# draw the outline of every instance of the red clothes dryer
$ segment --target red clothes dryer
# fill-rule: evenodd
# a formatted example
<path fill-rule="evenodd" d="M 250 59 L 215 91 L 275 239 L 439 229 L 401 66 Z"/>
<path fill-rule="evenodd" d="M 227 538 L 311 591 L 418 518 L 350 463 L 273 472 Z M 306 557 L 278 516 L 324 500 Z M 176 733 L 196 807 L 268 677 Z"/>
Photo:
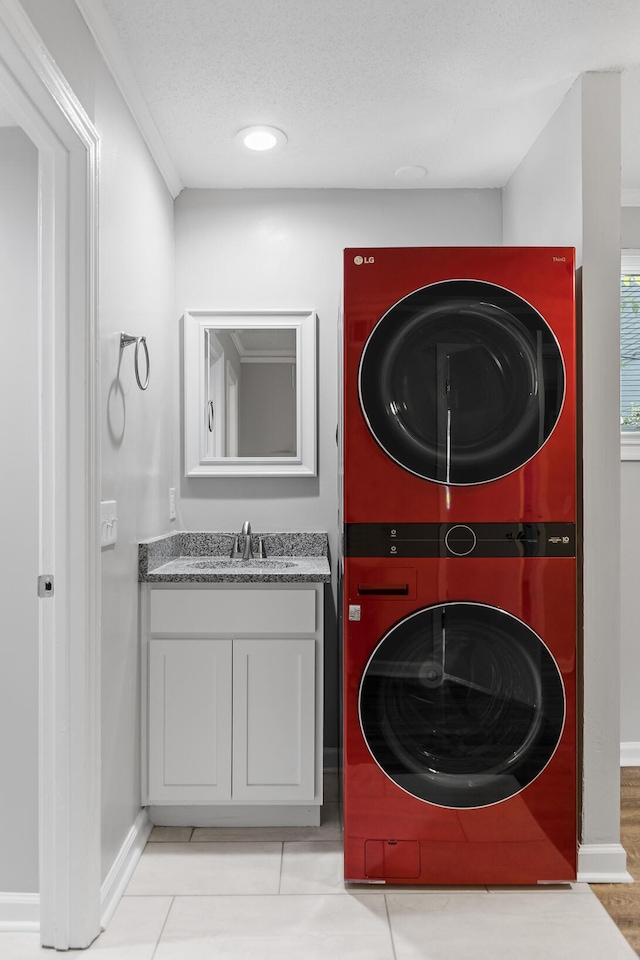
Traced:
<path fill-rule="evenodd" d="M 347 249 L 344 255 L 344 301 L 343 518 L 345 522 L 492 521 L 576 521 L 576 398 L 574 252 L 572 248 L 459 248 L 417 248 Z"/>
<path fill-rule="evenodd" d="M 577 861 L 576 672 L 576 561 L 572 524 L 414 524 L 347 526 L 344 565 L 344 820 L 345 880 L 410 884 L 521 884 L 575 880 Z M 412 545 L 410 558 L 382 559 L 374 554 L 401 537 Z"/>

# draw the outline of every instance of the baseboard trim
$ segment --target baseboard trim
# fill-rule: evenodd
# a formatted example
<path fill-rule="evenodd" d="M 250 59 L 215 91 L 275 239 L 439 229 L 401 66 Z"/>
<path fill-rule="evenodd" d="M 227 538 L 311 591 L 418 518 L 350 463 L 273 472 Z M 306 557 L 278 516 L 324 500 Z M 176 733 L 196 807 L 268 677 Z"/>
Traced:
<path fill-rule="evenodd" d="M 139 860 L 153 827 L 146 809 L 142 809 L 131 828 L 101 887 L 100 905 L 101 909 L 101 926 L 104 931 L 110 921 Z"/>
<path fill-rule="evenodd" d="M 614 844 L 582 844 L 579 849 L 578 856 L 578 881 L 590 883 L 634 883 L 633 877 L 626 870 L 626 852 L 620 843 Z"/>
<path fill-rule="evenodd" d="M 622 742 L 620 745 L 620 763 L 621 767 L 626 766 L 640 766 L 640 742 Z"/>
<path fill-rule="evenodd" d="M 38 893 L 0 893 L 0 932 L 38 932 L 40 928 L 40 898 Z"/>

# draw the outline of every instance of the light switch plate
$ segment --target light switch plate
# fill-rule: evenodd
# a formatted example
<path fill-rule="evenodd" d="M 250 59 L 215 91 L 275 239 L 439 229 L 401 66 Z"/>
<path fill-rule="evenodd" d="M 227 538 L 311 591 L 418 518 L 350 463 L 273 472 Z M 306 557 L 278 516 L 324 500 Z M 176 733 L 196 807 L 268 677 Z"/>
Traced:
<path fill-rule="evenodd" d="M 100 533 L 101 547 L 109 546 L 116 543 L 117 539 L 117 508 L 116 501 L 103 501 L 101 504 L 101 515 L 100 520 L 101 524 Z"/>
<path fill-rule="evenodd" d="M 169 495 L 169 520 L 172 521 L 176 519 L 176 503 L 175 488 L 170 488 Z"/>

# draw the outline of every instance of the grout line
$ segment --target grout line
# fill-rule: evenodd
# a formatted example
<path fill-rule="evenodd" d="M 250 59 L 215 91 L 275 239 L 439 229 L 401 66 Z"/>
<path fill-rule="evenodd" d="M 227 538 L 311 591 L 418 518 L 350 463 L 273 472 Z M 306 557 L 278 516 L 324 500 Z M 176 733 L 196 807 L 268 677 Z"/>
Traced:
<path fill-rule="evenodd" d="M 278 895 L 282 894 L 281 893 L 282 879 L 283 868 L 284 852 L 284 840 L 281 845 L 280 869 L 279 874 L 278 891 Z"/>
<path fill-rule="evenodd" d="M 164 893 L 144 892 L 145 893 L 124 894 L 122 899 L 133 900 L 133 899 L 153 897 L 173 897 L 177 894 L 168 893 Z"/>
<path fill-rule="evenodd" d="M 143 893 L 134 895 L 128 899 L 160 897 L 164 898 L 171 897 L 183 899 L 196 898 L 218 899 L 227 898 L 247 897 L 264 898 L 277 896 L 306 898 L 324 896 L 336 897 L 345 896 L 349 897 L 355 895 L 369 897 L 381 897 L 385 895 L 381 892 L 377 893 L 367 889 L 353 891 L 346 889 L 341 889 L 333 892 L 329 891 L 313 892 L 306 893 L 302 892 L 297 892 L 289 894 L 282 894 L 278 892 L 272 892 L 258 893 L 254 891 L 247 891 L 234 893 L 188 892 L 178 892 L 174 894 L 164 893 Z M 419 887 L 417 890 L 399 892 L 420 893 Z"/>
<path fill-rule="evenodd" d="M 307 839 L 287 838 L 286 841 L 281 836 L 274 838 L 267 837 L 242 839 L 238 838 L 217 838 L 202 840 L 185 840 L 153 841 L 151 845 L 155 848 L 171 848 L 172 846 L 183 845 L 191 843 L 199 843 L 204 845 L 217 843 L 220 844 L 246 844 L 267 843 L 276 844 L 284 842 L 302 842 L 316 843 L 330 842 L 335 839 L 341 839 L 339 838 Z"/>
<path fill-rule="evenodd" d="M 389 909 L 386 892 L 383 894 L 386 914 L 392 951 L 393 956 L 393 960 L 397 960 L 397 955 L 395 947 L 395 943 L 393 933 L 390 917 Z"/>
<path fill-rule="evenodd" d="M 216 843 L 221 844 L 264 843 L 299 843 L 320 844 L 337 842 L 342 843 L 342 835 L 333 836 L 325 836 L 317 838 L 313 837 L 295 837 L 297 836 L 286 837 L 281 834 L 276 837 L 231 838 L 217 837 L 202 839 L 195 839 L 176 841 L 153 841 L 153 847 L 170 847 L 171 845 L 191 843 L 210 844 Z"/>
<path fill-rule="evenodd" d="M 168 921 L 169 916 L 175 902 L 176 897 L 172 896 L 168 911 L 164 921 L 155 945 L 151 958 L 151 960 L 154 960 Z"/>

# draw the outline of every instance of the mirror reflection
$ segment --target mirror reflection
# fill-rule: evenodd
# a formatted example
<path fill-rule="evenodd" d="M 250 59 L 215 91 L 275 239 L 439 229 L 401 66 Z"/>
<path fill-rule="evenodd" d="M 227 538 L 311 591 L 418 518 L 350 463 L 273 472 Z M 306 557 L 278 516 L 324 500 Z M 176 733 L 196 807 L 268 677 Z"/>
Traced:
<path fill-rule="evenodd" d="M 206 452 L 209 457 L 257 458 L 268 457 L 297 457 L 296 364 L 296 329 L 278 328 L 266 329 L 239 327 L 232 329 L 210 328 L 205 329 L 206 431 Z"/>

